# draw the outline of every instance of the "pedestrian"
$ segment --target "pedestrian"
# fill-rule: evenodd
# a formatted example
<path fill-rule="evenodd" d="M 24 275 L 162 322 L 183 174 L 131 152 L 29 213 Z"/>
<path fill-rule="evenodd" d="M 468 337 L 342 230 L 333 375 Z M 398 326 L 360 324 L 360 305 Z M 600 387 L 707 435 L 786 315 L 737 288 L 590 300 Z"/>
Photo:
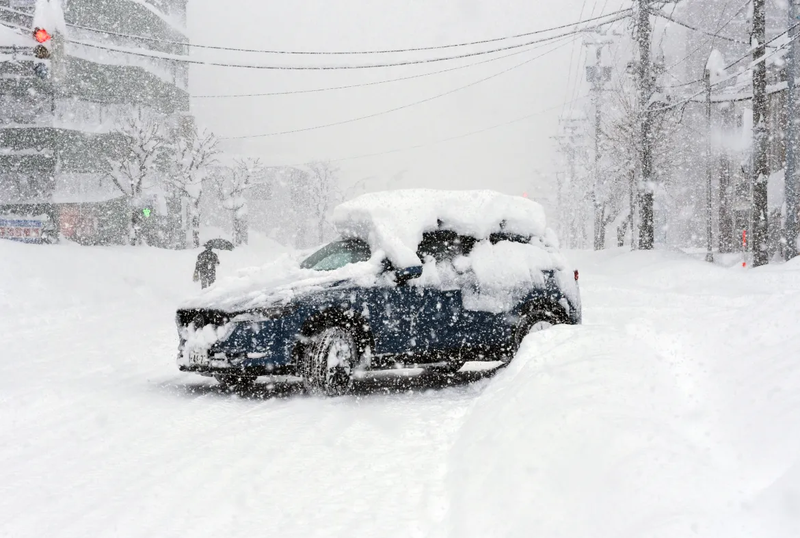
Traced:
<path fill-rule="evenodd" d="M 213 284 L 216 278 L 216 266 L 220 264 L 218 256 L 213 252 L 210 244 L 207 244 L 204 251 L 199 254 L 196 263 L 194 275 L 194 281 L 197 282 L 199 280 L 203 289 L 208 287 Z"/>

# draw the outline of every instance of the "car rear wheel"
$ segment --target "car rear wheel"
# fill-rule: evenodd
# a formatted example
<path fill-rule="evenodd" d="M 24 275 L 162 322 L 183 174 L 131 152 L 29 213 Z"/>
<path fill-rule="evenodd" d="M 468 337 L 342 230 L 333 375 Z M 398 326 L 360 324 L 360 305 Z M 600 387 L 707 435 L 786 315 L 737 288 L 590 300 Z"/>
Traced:
<path fill-rule="evenodd" d="M 558 319 L 553 313 L 535 310 L 522 315 L 514 331 L 513 353 L 505 359 L 509 362 L 518 351 L 525 337 L 532 333 L 548 329 L 559 323 Z"/>
<path fill-rule="evenodd" d="M 305 347 L 301 361 L 301 372 L 306 390 L 312 394 L 331 396 L 339 396 L 347 393 L 352 389 L 353 379 L 353 373 L 357 360 L 358 354 L 355 339 L 349 331 L 339 327 L 330 327 L 311 337 L 310 343 Z"/>

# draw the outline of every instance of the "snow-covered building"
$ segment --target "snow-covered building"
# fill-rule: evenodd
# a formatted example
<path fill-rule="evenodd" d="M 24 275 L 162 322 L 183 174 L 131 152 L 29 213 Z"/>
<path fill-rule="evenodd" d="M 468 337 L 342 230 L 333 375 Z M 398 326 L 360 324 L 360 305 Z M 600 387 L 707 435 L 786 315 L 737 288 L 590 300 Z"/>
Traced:
<path fill-rule="evenodd" d="M 81 221 L 83 212 L 95 206 L 86 223 L 63 228 L 61 233 L 76 229 L 102 240 L 109 240 L 109 229 L 125 230 L 119 221 L 131 220 L 118 199 L 123 195 L 105 175 L 106 157 L 119 151 L 122 141 L 115 131 L 120 119 L 157 116 L 174 125 L 189 114 L 188 65 L 180 62 L 137 56 L 131 53 L 153 51 L 185 55 L 186 0 L 0 0 L 0 207 L 13 204 L 16 212 L 26 205 L 47 206 L 52 217 L 58 222 L 63 205 L 74 215 L 76 206 L 83 209 L 78 216 L 72 215 L 69 219 Z M 41 45 L 32 31 L 36 28 L 47 30 Z"/>

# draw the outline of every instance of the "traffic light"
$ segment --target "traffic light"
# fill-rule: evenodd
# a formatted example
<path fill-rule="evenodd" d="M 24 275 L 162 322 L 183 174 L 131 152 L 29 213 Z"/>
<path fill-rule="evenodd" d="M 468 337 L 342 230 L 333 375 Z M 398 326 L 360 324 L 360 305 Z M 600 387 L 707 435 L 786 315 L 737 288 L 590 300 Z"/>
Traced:
<path fill-rule="evenodd" d="M 151 209 L 149 208 L 143 208 L 142 211 L 143 215 L 145 218 L 149 218 L 151 214 Z"/>
<path fill-rule="evenodd" d="M 50 40 L 52 37 L 47 31 L 46 29 L 40 28 L 38 27 L 33 30 L 33 37 L 38 43 L 42 44 Z"/>

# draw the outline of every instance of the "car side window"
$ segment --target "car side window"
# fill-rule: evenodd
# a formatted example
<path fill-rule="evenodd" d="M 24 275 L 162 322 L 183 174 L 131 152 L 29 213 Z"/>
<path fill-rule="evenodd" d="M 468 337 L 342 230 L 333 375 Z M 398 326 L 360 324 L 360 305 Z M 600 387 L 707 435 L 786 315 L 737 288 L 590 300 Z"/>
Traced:
<path fill-rule="evenodd" d="M 305 260 L 301 265 L 302 268 L 320 271 L 329 271 L 341 268 L 348 264 L 367 261 L 371 258 L 370 249 L 366 243 L 356 240 L 346 240 L 332 243 L 324 247 Z"/>
<path fill-rule="evenodd" d="M 417 254 L 422 262 L 428 257 L 432 257 L 437 262 L 441 262 L 447 260 L 451 260 L 460 255 L 467 255 L 472 249 L 475 243 L 474 239 L 469 237 L 461 236 L 452 231 L 442 230 L 424 233 L 418 248 Z"/>

